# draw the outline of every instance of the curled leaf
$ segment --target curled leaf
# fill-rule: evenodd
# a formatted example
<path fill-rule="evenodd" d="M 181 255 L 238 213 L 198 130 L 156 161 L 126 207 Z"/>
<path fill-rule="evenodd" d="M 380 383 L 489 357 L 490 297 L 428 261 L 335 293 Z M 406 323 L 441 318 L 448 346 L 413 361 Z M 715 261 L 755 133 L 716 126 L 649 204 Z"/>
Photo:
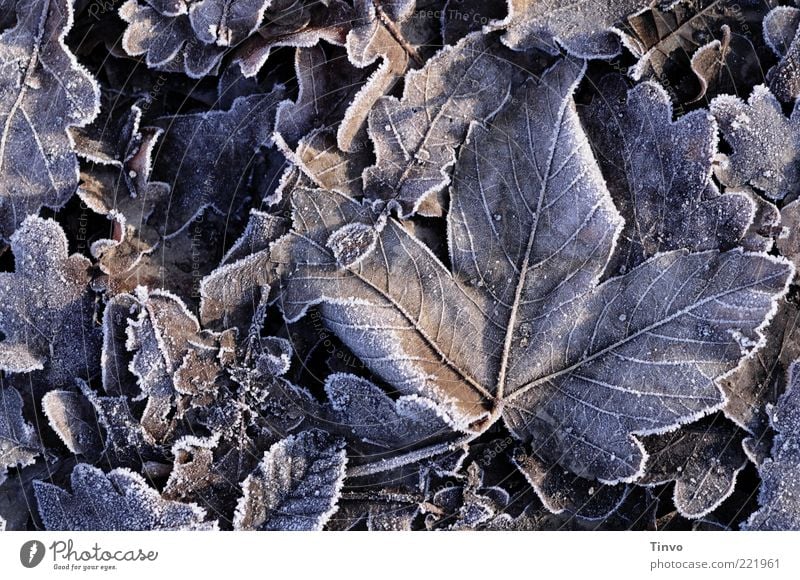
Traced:
<path fill-rule="evenodd" d="M 0 389 L 0 484 L 5 479 L 7 467 L 13 467 L 30 465 L 40 453 L 41 447 L 37 436 L 32 426 L 26 422 L 22 414 L 23 406 L 23 399 L 14 388 L 8 387 Z"/>
<path fill-rule="evenodd" d="M 779 103 L 766 86 L 756 86 L 746 103 L 734 96 L 726 95 L 718 97 L 712 101 L 710 108 L 719 125 L 723 136 L 733 149 L 731 155 L 721 155 L 716 174 L 725 185 L 735 188 L 750 185 L 764 192 L 769 198 L 779 200 L 800 190 L 800 174 L 798 170 L 798 143 L 800 139 L 797 108 L 788 120 L 784 115 Z"/>

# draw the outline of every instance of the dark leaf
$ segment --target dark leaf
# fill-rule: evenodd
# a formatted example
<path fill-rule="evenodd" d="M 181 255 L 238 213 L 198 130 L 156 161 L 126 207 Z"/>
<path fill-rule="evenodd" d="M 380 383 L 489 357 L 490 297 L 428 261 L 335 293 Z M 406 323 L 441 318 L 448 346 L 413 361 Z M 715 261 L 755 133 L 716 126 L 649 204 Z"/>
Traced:
<path fill-rule="evenodd" d="M 769 58 L 769 50 L 764 47 L 760 32 L 762 18 L 769 8 L 769 3 L 731 0 L 693 0 L 673 2 L 665 8 L 662 3 L 655 3 L 650 9 L 628 18 L 624 28 L 624 43 L 639 60 L 630 72 L 634 79 L 648 78 L 659 81 L 669 92 L 677 107 L 724 93 L 738 94 L 742 88 L 764 82 L 763 61 Z"/>
<path fill-rule="evenodd" d="M 217 111 L 160 118 L 153 123 L 165 131 L 154 158 L 153 178 L 169 185 L 172 193 L 167 203 L 160 206 L 159 224 L 168 236 L 172 236 L 197 218 L 204 208 L 211 207 L 225 217 L 238 211 L 250 189 L 248 179 L 261 148 L 270 145 L 275 109 L 284 96 L 283 87 L 277 87 L 270 93 L 238 98 L 229 111 Z"/>
<path fill-rule="evenodd" d="M 589 135 L 615 204 L 626 218 L 610 272 L 624 272 L 661 252 L 684 248 L 696 251 L 711 249 L 731 249 L 742 238 L 753 219 L 754 203 L 743 193 L 720 194 L 711 179 L 712 163 L 717 152 L 717 127 L 712 117 L 704 111 L 691 112 L 673 123 L 669 95 L 657 84 L 650 82 L 641 83 L 628 92 L 619 77 L 609 77 L 598 87 L 598 93 L 586 113 Z"/>
<path fill-rule="evenodd" d="M 404 448 L 408 445 L 449 432 L 448 419 L 431 400 L 414 396 L 404 396 L 394 401 L 378 387 L 370 382 L 353 375 L 337 374 L 329 376 L 324 386 L 337 422 L 351 432 L 353 436 L 357 439 L 390 449 Z"/>
<path fill-rule="evenodd" d="M 800 509 L 798 509 L 798 499 L 800 495 L 800 460 L 798 453 L 800 446 L 797 439 L 800 432 L 800 365 L 796 361 L 790 369 L 787 389 L 770 413 L 770 421 L 777 434 L 773 443 L 771 456 L 758 468 L 762 481 L 758 500 L 760 507 L 741 527 L 745 530 L 800 530 Z"/>
<path fill-rule="evenodd" d="M 349 104 L 366 81 L 365 71 L 351 66 L 343 49 L 332 48 L 327 50 L 321 45 L 306 48 L 301 47 L 296 49 L 294 65 L 299 89 L 296 101 L 287 100 L 280 103 L 275 120 L 275 130 L 293 147 L 306 135 L 315 129 L 329 128 L 340 121 L 343 117 Z"/>
<path fill-rule="evenodd" d="M 236 52 L 236 61 L 245 77 L 253 77 L 260 71 L 275 48 L 283 46 L 296 47 L 311 47 L 323 40 L 336 45 L 343 45 L 347 34 L 353 23 L 353 11 L 349 4 L 341 0 L 273 0 L 259 33 L 250 37 Z"/>
<path fill-rule="evenodd" d="M 547 510 L 555 514 L 567 513 L 588 520 L 603 520 L 609 517 L 618 509 L 629 493 L 629 487 L 623 484 L 609 485 L 588 480 L 574 475 L 554 465 L 549 465 L 533 455 L 519 454 L 514 459 L 514 463 L 523 474 Z"/>
<path fill-rule="evenodd" d="M 722 420 L 706 425 L 699 423 L 684 427 L 669 434 L 648 437 L 643 442 L 650 455 L 643 478 L 636 483 L 644 485 L 656 485 L 675 480 L 674 500 L 680 514 L 688 518 L 702 518 L 714 510 L 732 493 L 739 472 L 745 467 L 747 459 L 742 448 L 743 432 Z"/>
<path fill-rule="evenodd" d="M 23 400 L 19 393 L 12 387 L 0 388 L 0 484 L 6 479 L 6 467 L 22 467 L 32 464 L 34 460 L 41 452 L 41 445 L 34 429 L 23 417 Z"/>

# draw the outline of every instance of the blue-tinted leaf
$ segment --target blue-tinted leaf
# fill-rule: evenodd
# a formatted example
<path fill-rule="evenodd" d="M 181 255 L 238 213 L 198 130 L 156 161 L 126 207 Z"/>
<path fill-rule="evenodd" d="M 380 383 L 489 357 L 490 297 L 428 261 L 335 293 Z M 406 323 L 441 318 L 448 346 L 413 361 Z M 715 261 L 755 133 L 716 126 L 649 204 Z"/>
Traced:
<path fill-rule="evenodd" d="M 113 531 L 190 530 L 211 530 L 217 528 L 217 523 L 205 521 L 206 511 L 194 504 L 186 504 L 162 499 L 158 492 L 149 486 L 143 477 L 125 468 L 119 468 L 106 473 L 87 464 L 78 464 L 71 474 L 71 493 L 49 483 L 38 481 L 33 483 L 39 512 L 46 530 L 84 531 L 108 530 Z"/>
<path fill-rule="evenodd" d="M 275 444 L 265 454 L 259 466 L 242 484 L 243 496 L 238 503 L 234 520 L 234 528 L 240 530 L 284 530 L 289 531 L 320 530 L 335 511 L 345 473 L 346 458 L 342 443 L 321 431 L 307 431 L 295 436 L 288 437 Z"/>
<path fill-rule="evenodd" d="M 76 190 L 78 176 L 78 163 L 66 128 L 88 124 L 99 112 L 99 88 L 86 69 L 81 66 L 63 42 L 73 23 L 73 0 L 21 0 L 16 3 L 17 25 L 0 34 L 0 124 L 2 128 L 0 139 L 0 239 L 7 239 L 28 214 L 36 213 L 41 206 L 60 208 Z M 0 9 L 9 9 L 4 4 Z"/>
<path fill-rule="evenodd" d="M 12 387 L 0 388 L 0 484 L 5 480 L 7 467 L 21 467 L 31 464 L 41 451 L 39 440 L 33 428 L 24 418 L 22 413 L 23 401 L 19 393 Z"/>
<path fill-rule="evenodd" d="M 760 507 L 741 527 L 745 530 L 800 530 L 800 439 L 800 370 L 800 362 L 795 362 L 790 369 L 787 391 L 780 397 L 776 406 L 771 409 L 771 423 L 776 432 L 772 448 L 771 457 L 764 461 L 759 470 L 762 481 L 758 499 Z"/>

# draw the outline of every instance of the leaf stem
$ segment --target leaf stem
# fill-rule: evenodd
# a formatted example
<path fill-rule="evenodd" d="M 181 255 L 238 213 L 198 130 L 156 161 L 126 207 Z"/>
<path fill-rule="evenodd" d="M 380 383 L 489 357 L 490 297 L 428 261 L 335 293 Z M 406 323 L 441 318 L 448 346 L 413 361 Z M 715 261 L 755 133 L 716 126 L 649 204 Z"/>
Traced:
<path fill-rule="evenodd" d="M 406 40 L 394 21 L 390 18 L 382 8 L 380 0 L 373 0 L 373 4 L 377 15 L 381 23 L 395 40 L 403 49 L 415 63 L 419 68 L 424 64 L 416 49 Z"/>
<path fill-rule="evenodd" d="M 407 465 L 432 457 L 450 452 L 468 443 L 475 438 L 478 434 L 470 434 L 452 442 L 433 445 L 401 455 L 358 466 L 348 470 L 347 477 L 361 477 L 375 474 L 398 468 Z"/>

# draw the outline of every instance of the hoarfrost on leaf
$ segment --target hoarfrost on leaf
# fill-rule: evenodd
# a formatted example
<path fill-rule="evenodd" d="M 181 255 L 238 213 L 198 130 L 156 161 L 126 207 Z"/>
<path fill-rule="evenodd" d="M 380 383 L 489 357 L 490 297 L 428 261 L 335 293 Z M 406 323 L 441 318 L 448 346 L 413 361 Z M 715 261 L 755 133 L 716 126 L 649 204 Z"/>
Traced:
<path fill-rule="evenodd" d="M 706 111 L 697 111 L 684 115 L 676 122 L 672 121 L 673 110 L 667 92 L 654 82 L 644 82 L 628 91 L 622 78 L 609 76 L 598 86 L 598 92 L 585 114 L 588 133 L 615 204 L 625 217 L 625 225 L 616 250 L 612 273 L 627 271 L 660 252 L 684 248 L 696 251 L 711 249 L 731 249 L 743 237 L 753 219 L 754 205 L 744 193 L 720 194 L 712 180 L 712 163 L 717 152 L 717 125 Z"/>
<path fill-rule="evenodd" d="M 41 445 L 34 429 L 23 417 L 23 400 L 19 393 L 12 387 L 0 388 L 0 484 L 5 478 L 7 467 L 23 467 L 32 463 L 41 452 Z"/>
<path fill-rule="evenodd" d="M 93 321 L 94 303 L 89 287 L 91 265 L 89 260 L 77 254 L 69 255 L 66 236 L 60 226 L 53 220 L 30 216 L 20 226 L 11 237 L 11 247 L 15 257 L 15 269 L 14 273 L 0 272 L 0 329 L 6 336 L 0 343 L 0 369 L 14 374 L 41 370 L 41 378 L 50 387 L 72 385 L 75 377 L 87 378 L 98 366 L 100 334 Z"/>
<path fill-rule="evenodd" d="M 53 390 L 47 392 L 42 399 L 43 410 L 51 426 L 61 439 L 69 451 L 73 453 L 83 455 L 95 460 L 99 457 L 102 450 L 102 443 L 98 423 L 90 402 L 80 394 L 75 392 L 62 390 Z"/>
<path fill-rule="evenodd" d="M 294 229 L 271 247 L 282 278 L 281 305 L 287 320 L 294 321 L 317 303 L 324 322 L 369 369 L 402 393 L 429 397 L 453 419 L 454 428 L 479 434 L 501 416 L 510 430 L 546 462 L 557 463 L 587 479 L 630 480 L 640 476 L 645 453 L 634 435 L 670 430 L 722 406 L 723 396 L 713 380 L 732 370 L 763 341 L 762 330 L 794 273 L 790 263 L 761 253 L 676 251 L 658 254 L 625 275 L 597 285 L 611 255 L 622 224 L 578 118 L 572 96 L 584 68 L 571 60 L 560 60 L 538 82 L 529 80 L 490 126 L 473 122 L 457 163 L 447 221 L 451 271 L 393 218 L 380 227 L 374 250 L 351 265 L 340 263 L 325 241 L 345 224 L 377 225 L 385 216 L 334 191 L 294 189 Z M 734 335 L 746 338 L 745 350 Z"/>
<path fill-rule="evenodd" d="M 284 95 L 284 87 L 278 86 L 268 93 L 238 98 L 228 111 L 212 111 L 158 118 L 153 124 L 164 131 L 154 162 L 153 178 L 171 186 L 171 195 L 161 207 L 160 223 L 166 235 L 173 235 L 199 216 L 203 209 L 208 207 L 225 216 L 238 209 L 248 194 L 248 177 L 253 170 L 259 148 L 270 146 L 275 110 Z"/>
<path fill-rule="evenodd" d="M 770 88 L 775 96 L 782 101 L 792 103 L 800 94 L 800 75 L 797 70 L 800 65 L 800 41 L 797 34 L 800 27 L 800 9 L 787 6 L 778 6 L 769 12 L 763 22 L 763 31 L 766 42 L 780 60 L 768 73 L 768 77 Z"/>
<path fill-rule="evenodd" d="M 599 3 L 588 0 L 578 0 L 568 3 L 563 3 L 556 0 L 507 0 L 508 14 L 505 19 L 490 22 L 485 30 L 504 30 L 503 43 L 515 50 L 540 49 L 558 55 L 560 46 L 565 48 L 572 55 L 583 58 L 612 58 L 621 51 L 619 32 L 615 27 L 627 16 L 645 9 L 652 4 L 650 0 L 621 0 Z"/>
<path fill-rule="evenodd" d="M 525 477 L 547 510 L 555 514 L 571 514 L 583 519 L 591 521 L 603 520 L 611 516 L 621 505 L 629 493 L 629 486 L 624 484 L 608 485 L 576 476 L 558 467 L 542 461 L 534 455 L 518 454 L 514 459 L 515 464 Z"/>
<path fill-rule="evenodd" d="M 187 504 L 165 500 L 139 474 L 124 468 L 118 468 L 106 473 L 88 464 L 77 464 L 71 475 L 71 493 L 52 484 L 41 481 L 33 482 L 38 510 L 46 529 L 52 531 L 96 531 L 213 530 L 218 528 L 217 521 L 206 521 L 206 511 L 194 504 Z"/>
<path fill-rule="evenodd" d="M 485 121 L 498 111 L 508 97 L 510 87 L 511 65 L 492 47 L 497 43 L 475 32 L 452 47 L 446 47 L 434 56 L 421 70 L 409 72 L 406 76 L 402 98 L 384 97 L 378 100 L 369 115 L 369 135 L 375 147 L 376 163 L 363 173 L 365 194 L 368 198 L 398 201 L 403 216 L 413 215 L 428 196 L 442 190 L 450 181 L 447 171 L 456 161 L 456 150 L 463 142 L 471 121 Z"/>
<path fill-rule="evenodd" d="M 314 430 L 287 437 L 272 446 L 265 454 L 257 469 L 245 479 L 242 485 L 243 495 L 237 506 L 234 521 L 234 528 L 238 530 L 321 530 L 336 509 L 345 474 L 346 457 L 342 442 L 321 431 Z"/>
<path fill-rule="evenodd" d="M 404 448 L 442 434 L 447 434 L 451 430 L 441 412 L 432 401 L 414 396 L 404 396 L 394 401 L 381 388 L 366 380 L 353 375 L 333 374 L 326 380 L 325 389 L 336 419 L 340 424 L 347 427 L 357 439 L 390 449 Z"/>
<path fill-rule="evenodd" d="M 800 312 L 796 304 L 784 298 L 778 302 L 776 313 L 767 329 L 765 344 L 752 356 L 744 360 L 738 368 L 721 379 L 719 383 L 726 396 L 727 400 L 723 410 L 725 415 L 760 441 L 765 440 L 769 427 L 767 407 L 775 404 L 780 394 L 785 390 L 788 369 L 793 361 L 800 357 Z"/>
<path fill-rule="evenodd" d="M 718 507 L 733 491 L 738 474 L 745 466 L 747 462 L 742 446 L 744 432 L 737 429 L 728 422 L 720 419 L 712 423 L 696 423 L 664 435 L 647 437 L 644 442 L 649 455 L 644 476 L 637 483 L 641 485 L 656 485 L 675 480 L 674 498 L 675 504 L 683 517 L 695 519 L 704 517 Z"/>
<path fill-rule="evenodd" d="M 767 87 L 760 85 L 755 87 L 746 103 L 735 96 L 725 95 L 715 98 L 709 107 L 718 123 L 723 137 L 734 150 L 730 155 L 721 155 L 715 173 L 725 186 L 736 188 L 749 185 L 761 190 L 771 199 L 779 200 L 800 191 L 800 171 L 798 167 L 800 136 L 800 114 L 796 107 L 790 118 L 785 118 L 780 104 Z"/>
<path fill-rule="evenodd" d="M 800 530 L 800 510 L 798 504 L 800 500 L 800 443 L 797 438 L 800 434 L 800 362 L 794 362 L 790 368 L 787 391 L 780 397 L 776 406 L 771 409 L 771 423 L 776 432 L 772 447 L 771 456 L 758 468 L 762 480 L 758 500 L 760 508 L 742 525 L 742 529 L 751 530 Z"/>
<path fill-rule="evenodd" d="M 79 64 L 64 42 L 73 22 L 73 0 L 19 0 L 16 6 L 18 16 L 16 26 L 0 33 L 0 123 L 2 130 L 0 141 L 0 239 L 8 239 L 28 214 L 34 214 L 43 206 L 60 209 L 76 189 L 78 176 L 78 164 L 67 129 L 88 124 L 99 113 L 99 87 L 85 68 Z"/>

